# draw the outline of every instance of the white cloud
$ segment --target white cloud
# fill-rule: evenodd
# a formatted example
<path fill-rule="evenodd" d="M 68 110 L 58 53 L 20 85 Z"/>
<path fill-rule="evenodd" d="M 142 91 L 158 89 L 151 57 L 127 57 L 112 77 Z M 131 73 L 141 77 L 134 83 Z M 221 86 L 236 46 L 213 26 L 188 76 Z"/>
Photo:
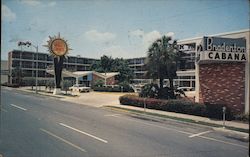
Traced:
<path fill-rule="evenodd" d="M 16 16 L 16 14 L 15 13 L 11 11 L 12 10 L 5 5 L 0 6 L 3 8 L 1 8 L 2 10 L 2 14 L 3 20 L 10 21 L 11 21 L 15 20 Z"/>
<path fill-rule="evenodd" d="M 118 45 L 113 45 L 109 47 L 103 49 L 103 53 L 106 55 L 114 57 L 113 58 L 117 57 L 121 58 L 119 57 L 125 58 L 130 57 L 129 53 L 120 46 Z"/>
<path fill-rule="evenodd" d="M 174 32 L 170 32 L 166 33 L 166 36 L 173 37 L 174 37 Z"/>
<path fill-rule="evenodd" d="M 148 33 L 145 34 L 143 38 L 143 46 L 144 48 L 148 48 L 154 41 L 160 38 L 161 38 L 162 34 L 161 36 L 161 33 L 155 30 L 153 31 L 152 31 Z"/>
<path fill-rule="evenodd" d="M 138 38 L 140 43 L 141 41 L 141 46 L 143 50 L 141 51 L 147 51 L 148 47 L 156 40 L 162 37 L 164 34 L 163 34 L 156 30 L 154 30 L 150 32 L 145 32 L 141 29 L 136 29 L 138 30 L 130 31 L 129 32 L 128 36 L 129 34 L 130 40 L 131 42 L 135 42 L 130 44 L 133 45 L 134 45 L 138 47 L 138 45 L 134 43 L 139 41 L 138 40 Z M 167 36 L 173 37 L 174 35 L 174 33 L 172 32 L 167 32 L 169 33 L 165 33 L 166 37 Z"/>
<path fill-rule="evenodd" d="M 99 32 L 96 30 L 91 30 L 86 32 L 85 31 L 85 36 L 88 40 L 96 42 L 106 42 L 114 40 L 116 37 L 116 35 L 112 33 L 108 32 L 103 32 L 105 33 Z"/>
<path fill-rule="evenodd" d="M 36 6 L 41 4 L 42 3 L 38 0 L 21 0 L 21 3 L 32 6 Z"/>
<path fill-rule="evenodd" d="M 48 5 L 50 7 L 52 7 L 56 5 L 56 2 L 54 0 L 53 2 L 49 2 Z"/>
<path fill-rule="evenodd" d="M 133 36 L 140 37 L 142 38 L 144 35 L 144 31 L 141 29 L 136 29 L 138 30 L 130 31 L 129 32 L 129 36 Z"/>
<path fill-rule="evenodd" d="M 42 40 L 41 45 L 44 46 L 42 45 L 47 45 L 49 43 L 47 41 L 51 40 L 48 38 L 50 37 L 46 37 Z"/>

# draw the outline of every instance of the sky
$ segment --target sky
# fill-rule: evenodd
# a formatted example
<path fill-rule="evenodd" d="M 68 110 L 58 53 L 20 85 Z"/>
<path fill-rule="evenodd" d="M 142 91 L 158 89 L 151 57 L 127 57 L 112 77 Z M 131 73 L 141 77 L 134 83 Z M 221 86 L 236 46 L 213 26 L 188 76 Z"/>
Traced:
<path fill-rule="evenodd" d="M 39 52 L 43 52 L 48 53 L 47 47 L 42 46 L 47 44 L 50 36 L 57 36 L 59 32 L 73 50 L 69 51 L 70 56 L 80 55 L 81 57 L 94 58 L 99 58 L 103 55 L 126 58 L 145 57 L 147 53 L 148 48 L 152 42 L 164 35 L 171 36 L 177 40 L 202 36 L 245 29 L 249 29 L 249 0 L 2 0 L 1 7 L 1 59 L 6 61 L 8 52 L 14 49 L 21 49 L 16 45 L 20 41 L 30 41 L 34 46 L 38 46 Z M 35 47 L 24 48 L 29 51 L 35 51 Z"/>

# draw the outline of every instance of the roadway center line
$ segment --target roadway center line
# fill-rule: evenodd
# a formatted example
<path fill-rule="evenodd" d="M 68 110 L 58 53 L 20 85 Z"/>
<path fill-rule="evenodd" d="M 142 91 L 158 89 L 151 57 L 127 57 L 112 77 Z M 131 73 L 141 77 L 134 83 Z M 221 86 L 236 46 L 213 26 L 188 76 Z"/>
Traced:
<path fill-rule="evenodd" d="M 83 152 L 86 152 L 86 150 L 68 141 L 50 132 L 44 129 L 40 128 L 40 130 L 53 137 L 71 146 Z"/>
<path fill-rule="evenodd" d="M 213 131 L 207 131 L 203 132 L 191 135 L 188 137 L 190 138 L 202 135 L 212 132 Z"/>
<path fill-rule="evenodd" d="M 106 115 L 103 116 L 107 117 L 115 117 L 121 115 L 119 114 L 110 114 Z"/>
<path fill-rule="evenodd" d="M 72 127 L 62 123 L 59 123 L 60 125 L 73 130 L 77 132 L 81 133 L 88 136 L 100 141 L 104 143 L 108 143 L 109 142 L 105 140 L 90 134 L 85 132 Z"/>
<path fill-rule="evenodd" d="M 9 104 L 12 106 L 25 111 L 28 110 L 24 108 L 13 104 Z"/>

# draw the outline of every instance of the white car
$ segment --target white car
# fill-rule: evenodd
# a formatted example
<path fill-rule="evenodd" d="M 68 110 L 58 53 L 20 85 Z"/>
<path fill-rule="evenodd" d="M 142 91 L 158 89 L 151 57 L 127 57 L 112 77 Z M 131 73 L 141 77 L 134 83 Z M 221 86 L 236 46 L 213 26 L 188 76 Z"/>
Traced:
<path fill-rule="evenodd" d="M 177 90 L 181 90 L 185 92 L 188 91 L 194 91 L 194 88 L 192 87 L 178 87 Z"/>
<path fill-rule="evenodd" d="M 76 84 L 71 87 L 69 87 L 69 90 L 73 91 L 86 92 L 90 92 L 91 87 L 90 89 L 90 87 L 86 87 L 86 86 L 82 84 L 77 84 L 79 85 Z"/>
<path fill-rule="evenodd" d="M 185 94 L 187 97 L 193 97 L 191 98 L 195 97 L 195 88 L 193 87 L 178 87 L 177 90 L 182 90 Z"/>

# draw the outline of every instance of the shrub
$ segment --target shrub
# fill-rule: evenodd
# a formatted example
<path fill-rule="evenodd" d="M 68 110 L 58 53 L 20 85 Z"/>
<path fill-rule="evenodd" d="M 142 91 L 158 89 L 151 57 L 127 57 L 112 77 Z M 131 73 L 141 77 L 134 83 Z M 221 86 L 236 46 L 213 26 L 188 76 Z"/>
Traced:
<path fill-rule="evenodd" d="M 124 82 L 119 83 L 119 85 L 121 89 L 122 92 L 134 92 L 133 88 L 132 88 L 128 82 L 124 81 Z"/>
<path fill-rule="evenodd" d="M 157 84 L 156 84 L 150 83 L 152 84 L 147 84 L 143 86 L 139 95 L 140 95 L 140 97 L 156 98 L 158 98 L 159 90 L 159 88 Z"/>
<path fill-rule="evenodd" d="M 71 81 L 67 80 L 63 80 L 62 83 L 62 89 L 66 91 L 66 95 L 67 93 L 68 89 L 69 91 L 69 87 L 71 87 L 73 85 Z"/>
<path fill-rule="evenodd" d="M 222 119 L 223 119 L 223 107 L 225 106 L 226 108 L 226 120 L 230 120 L 234 119 L 233 113 L 232 113 L 230 108 L 225 105 L 222 104 L 213 104 L 205 102 L 205 105 L 207 109 L 207 117 L 211 118 Z"/>
<path fill-rule="evenodd" d="M 239 114 L 235 116 L 235 120 L 237 120 L 245 122 L 249 122 L 249 113 L 247 114 Z"/>
<path fill-rule="evenodd" d="M 138 97 L 134 95 L 124 95 L 119 98 L 120 102 L 120 104 L 125 105 L 130 105 L 138 107 L 144 107 L 144 103 L 146 104 L 146 108 L 160 110 L 173 112 L 182 113 L 200 116 L 205 116 L 206 114 L 206 106 L 202 104 L 189 101 L 181 100 L 166 100 L 150 98 L 144 98 Z"/>
<path fill-rule="evenodd" d="M 163 99 L 176 99 L 177 97 L 181 98 L 181 95 L 185 97 L 186 97 L 186 96 L 183 90 L 181 90 L 175 89 L 173 93 L 172 91 L 169 87 L 165 87 L 161 89 L 159 87 L 157 84 L 149 83 L 151 84 L 147 84 L 142 87 L 141 92 L 139 96 L 142 97 L 154 98 Z"/>
<path fill-rule="evenodd" d="M 96 87 L 98 86 L 93 87 L 94 92 L 95 91 L 104 92 L 133 92 L 133 89 L 131 88 L 125 87 L 125 88 L 118 85 L 116 86 L 110 86 Z"/>

